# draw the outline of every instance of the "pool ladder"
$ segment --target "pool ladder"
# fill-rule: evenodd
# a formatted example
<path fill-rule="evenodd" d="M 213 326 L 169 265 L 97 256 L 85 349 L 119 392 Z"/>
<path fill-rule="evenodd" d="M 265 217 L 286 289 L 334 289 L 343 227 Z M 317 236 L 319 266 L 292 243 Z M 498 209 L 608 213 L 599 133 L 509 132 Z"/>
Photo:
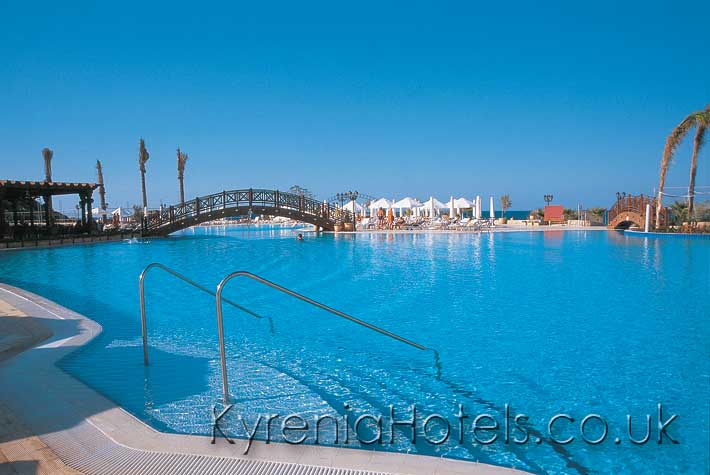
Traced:
<path fill-rule="evenodd" d="M 249 272 L 243 271 L 232 272 L 222 279 L 214 292 L 170 268 L 160 263 L 150 263 L 142 272 L 139 277 L 139 293 L 144 361 L 144 365 L 148 365 L 147 332 L 147 325 L 145 307 L 144 281 L 148 271 L 154 268 L 158 268 L 204 292 L 216 298 L 216 308 L 223 391 L 223 400 L 226 405 L 229 401 L 229 396 L 224 338 L 222 302 L 225 302 L 259 319 L 264 317 L 222 296 L 225 285 L 235 277 L 246 277 L 337 316 L 420 350 L 433 352 L 437 371 L 437 377 L 440 377 L 441 366 L 438 352 L 434 349 L 427 347 L 338 310 Z"/>

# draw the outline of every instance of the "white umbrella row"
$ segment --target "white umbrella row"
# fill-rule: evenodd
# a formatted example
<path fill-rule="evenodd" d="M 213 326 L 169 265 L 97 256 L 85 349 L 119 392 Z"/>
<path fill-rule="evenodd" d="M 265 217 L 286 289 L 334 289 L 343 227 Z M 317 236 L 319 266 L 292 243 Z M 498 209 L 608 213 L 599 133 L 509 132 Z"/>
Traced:
<path fill-rule="evenodd" d="M 422 203 L 415 199 L 410 197 L 406 197 L 392 204 L 392 208 L 399 209 L 399 216 L 403 216 L 403 212 L 407 209 L 412 210 L 416 210 L 422 206 Z"/>
<path fill-rule="evenodd" d="M 400 216 L 402 216 L 405 210 L 411 209 L 417 217 L 421 215 L 432 217 L 439 215 L 441 210 L 448 209 L 450 215 L 461 214 L 461 210 L 471 208 L 475 217 L 481 219 L 483 214 L 481 197 L 477 196 L 472 202 L 462 197 L 455 199 L 451 196 L 449 202 L 446 204 L 431 196 L 428 200 L 422 203 L 415 199 L 410 197 L 406 197 L 398 201 L 381 198 L 370 203 L 368 207 L 371 216 L 375 216 L 377 212 L 380 208 L 398 210 Z M 490 198 L 490 217 L 494 219 L 494 200 L 492 195 Z M 364 214 L 365 208 L 355 202 L 355 212 Z M 343 208 L 353 212 L 353 207 L 352 202 L 347 205 Z"/>
<path fill-rule="evenodd" d="M 417 216 L 423 216 L 433 217 L 439 214 L 439 210 L 446 208 L 445 204 L 433 197 L 430 197 L 429 199 L 416 209 Z"/>

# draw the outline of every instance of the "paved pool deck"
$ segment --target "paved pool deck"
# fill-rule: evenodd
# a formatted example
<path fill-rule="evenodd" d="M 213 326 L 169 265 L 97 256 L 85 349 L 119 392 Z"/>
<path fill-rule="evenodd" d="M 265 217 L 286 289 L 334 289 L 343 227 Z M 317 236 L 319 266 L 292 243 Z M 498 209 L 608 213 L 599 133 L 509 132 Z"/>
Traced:
<path fill-rule="evenodd" d="M 64 356 L 86 344 L 101 332 L 101 326 L 92 320 L 35 294 L 0 283 L 0 332 L 7 357 L 0 361 L 0 422 L 5 421 L 3 439 L 11 450 L 13 460 L 0 461 L 0 474 L 37 473 L 57 475 L 81 472 L 85 474 L 225 474 L 264 475 L 268 474 L 331 475 L 464 475 L 524 475 L 523 471 L 470 462 L 426 456 L 321 446 L 253 442 L 248 455 L 242 455 L 244 440 L 230 446 L 223 439 L 212 445 L 209 437 L 169 434 L 156 431 L 103 396 L 58 368 L 55 363 Z"/>
<path fill-rule="evenodd" d="M 604 226 L 579 226 L 557 225 L 532 226 L 516 225 L 496 225 L 496 227 L 479 230 L 453 229 L 360 229 L 356 232 L 351 231 L 329 232 L 328 233 L 337 235 L 368 234 L 464 234 L 475 235 L 480 234 L 511 233 L 550 233 L 570 231 L 591 231 L 595 232 L 604 231 L 614 231 Z"/>

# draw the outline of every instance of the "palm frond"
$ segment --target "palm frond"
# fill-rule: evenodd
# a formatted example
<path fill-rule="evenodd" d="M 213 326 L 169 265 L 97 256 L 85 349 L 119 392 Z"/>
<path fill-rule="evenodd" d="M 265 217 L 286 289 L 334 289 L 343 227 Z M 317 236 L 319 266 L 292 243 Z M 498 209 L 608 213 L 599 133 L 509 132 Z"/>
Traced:
<path fill-rule="evenodd" d="M 697 130 L 694 140 L 694 145 L 699 151 L 705 143 L 707 134 L 710 129 L 710 124 L 706 125 L 700 125 Z"/>
<path fill-rule="evenodd" d="M 676 126 L 668 137 L 664 149 L 662 163 L 670 164 L 672 161 L 676 150 L 685 136 L 698 122 L 697 115 L 692 114 L 687 117 L 677 126 Z"/>
<path fill-rule="evenodd" d="M 710 125 L 710 105 L 703 110 L 691 113 L 676 126 L 668 137 L 664 149 L 661 163 L 659 187 L 661 192 L 664 187 L 668 169 L 674 158 L 675 152 L 682 141 L 689 131 L 694 127 L 706 126 Z"/>
<path fill-rule="evenodd" d="M 694 138 L 693 161 L 693 169 L 696 165 L 697 155 L 705 143 L 706 136 L 710 127 L 710 105 L 708 105 L 705 110 L 698 113 L 698 123 L 696 133 Z M 695 171 L 691 172 L 694 176 Z"/>

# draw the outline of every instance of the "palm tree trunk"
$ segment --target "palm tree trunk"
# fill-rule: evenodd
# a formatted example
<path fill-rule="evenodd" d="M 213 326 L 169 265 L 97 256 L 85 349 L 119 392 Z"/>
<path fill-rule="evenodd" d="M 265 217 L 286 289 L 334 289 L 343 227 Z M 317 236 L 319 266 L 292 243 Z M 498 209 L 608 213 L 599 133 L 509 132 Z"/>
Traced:
<path fill-rule="evenodd" d="M 182 206 L 183 204 L 184 206 L 184 180 L 182 176 L 180 176 L 179 179 L 180 202 Z"/>
<path fill-rule="evenodd" d="M 51 184 L 52 180 L 52 176 L 51 161 L 53 157 L 53 151 L 48 148 L 44 148 L 42 152 L 44 160 L 45 170 L 45 181 Z M 45 204 L 46 222 L 47 227 L 52 226 L 53 210 L 53 203 L 51 194 L 44 197 Z"/>
<path fill-rule="evenodd" d="M 658 197 L 656 205 L 655 222 L 654 227 L 659 230 L 660 226 L 660 216 L 663 205 L 662 200 L 668 169 L 670 165 L 673 153 L 678 144 L 687 130 L 688 129 L 682 130 L 681 127 L 683 123 L 680 124 L 667 139 L 661 163 L 660 175 L 658 193 Z"/>
<path fill-rule="evenodd" d="M 141 172 L 142 197 L 143 205 L 143 210 L 144 218 L 147 213 L 147 202 L 146 185 L 145 176 L 146 170 L 145 165 L 148 160 L 150 156 L 145 146 L 146 145 L 142 137 L 139 141 L 139 168 Z"/>
<path fill-rule="evenodd" d="M 694 140 L 694 144 L 693 148 L 690 173 L 690 180 L 688 190 L 688 220 L 691 221 L 694 207 L 694 194 L 695 182 L 697 167 L 697 157 L 703 142 L 703 138 L 705 131 L 705 127 L 701 126 L 698 126 Z"/>
<path fill-rule="evenodd" d="M 146 186 L 145 175 L 145 171 L 142 170 L 141 173 L 142 196 L 143 207 L 144 213 L 147 208 L 147 201 Z"/>
<path fill-rule="evenodd" d="M 107 206 L 105 198 L 105 188 L 101 162 L 97 159 L 96 167 L 97 169 L 98 187 L 100 199 L 100 213 L 102 220 L 106 220 L 106 212 Z"/>
<path fill-rule="evenodd" d="M 178 146 L 177 153 L 177 167 L 179 186 L 180 197 L 180 201 L 181 205 L 184 205 L 184 171 L 186 163 L 188 159 L 188 155 L 182 152 Z"/>
<path fill-rule="evenodd" d="M 658 195 L 656 204 L 655 221 L 655 228 L 659 230 L 660 224 L 660 217 L 662 205 L 663 193 L 664 188 L 666 179 L 667 172 L 670 160 L 666 161 L 666 157 L 664 156 L 661 167 L 660 178 L 659 182 Z"/>

